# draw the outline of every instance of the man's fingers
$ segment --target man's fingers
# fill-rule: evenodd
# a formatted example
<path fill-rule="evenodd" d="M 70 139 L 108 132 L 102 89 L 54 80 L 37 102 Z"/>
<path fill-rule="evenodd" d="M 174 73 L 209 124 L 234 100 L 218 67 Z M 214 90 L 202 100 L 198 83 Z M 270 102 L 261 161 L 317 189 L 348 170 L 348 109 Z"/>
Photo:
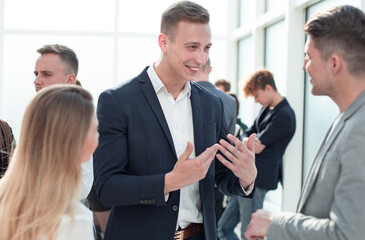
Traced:
<path fill-rule="evenodd" d="M 191 154 L 193 151 L 193 146 L 191 142 L 189 141 L 188 140 L 187 145 L 185 151 L 180 155 L 179 159 L 183 159 L 184 160 L 188 159 Z"/>
<path fill-rule="evenodd" d="M 257 135 L 255 134 L 251 134 L 248 139 L 247 142 L 247 148 L 252 152 L 254 152 L 255 139 Z"/>
<path fill-rule="evenodd" d="M 214 158 L 219 148 L 219 145 L 217 144 L 215 144 L 205 150 L 203 153 L 201 153 L 199 157 L 204 161 L 204 162 L 210 160 L 208 161 L 212 161 Z"/>

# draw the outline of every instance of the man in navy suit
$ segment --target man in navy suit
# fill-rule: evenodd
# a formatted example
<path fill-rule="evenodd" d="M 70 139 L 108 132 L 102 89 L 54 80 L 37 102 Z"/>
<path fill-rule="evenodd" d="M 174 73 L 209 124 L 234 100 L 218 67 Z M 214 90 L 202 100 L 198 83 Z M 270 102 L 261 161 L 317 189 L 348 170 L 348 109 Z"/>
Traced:
<path fill-rule="evenodd" d="M 282 174 L 283 156 L 286 148 L 295 133 L 296 125 L 295 115 L 287 100 L 281 96 L 277 90 L 273 75 L 270 71 L 265 69 L 254 72 L 248 79 L 245 84 L 244 89 L 245 96 L 254 96 L 256 102 L 258 102 L 263 106 L 254 122 L 252 126 L 245 131 L 245 135 L 248 136 L 253 133 L 257 133 L 257 137 L 255 141 L 256 165 L 258 173 L 255 183 L 256 188 L 255 193 L 252 199 L 247 199 L 239 197 L 234 197 L 230 199 L 224 212 L 218 224 L 218 235 L 220 239 L 239 240 L 234 231 L 235 226 L 241 221 L 241 238 L 245 239 L 244 234 L 249 223 L 252 214 L 258 209 L 262 209 L 265 196 L 268 191 L 276 189 L 279 181 L 282 181 Z"/>
<path fill-rule="evenodd" d="M 150 66 L 145 68 L 140 75 L 123 85 L 103 92 L 99 98 L 97 111 L 99 122 L 100 144 L 94 155 L 95 184 L 98 196 L 103 204 L 112 206 L 105 236 L 106 240 L 122 239 L 129 240 L 147 239 L 152 240 L 185 239 L 216 239 L 216 230 L 214 204 L 214 188 L 215 184 L 227 195 L 238 195 L 251 198 L 253 191 L 253 185 L 257 172 L 254 161 L 255 157 L 253 150 L 254 134 L 250 138 L 246 145 L 231 135 L 226 136 L 227 130 L 224 123 L 223 105 L 220 99 L 197 84 L 191 82 L 195 77 L 199 69 L 208 60 L 211 44 L 211 34 L 209 24 L 209 12 L 194 2 L 184 1 L 173 4 L 163 13 L 158 41 L 162 56 Z M 229 139 L 235 146 L 228 143 Z"/>

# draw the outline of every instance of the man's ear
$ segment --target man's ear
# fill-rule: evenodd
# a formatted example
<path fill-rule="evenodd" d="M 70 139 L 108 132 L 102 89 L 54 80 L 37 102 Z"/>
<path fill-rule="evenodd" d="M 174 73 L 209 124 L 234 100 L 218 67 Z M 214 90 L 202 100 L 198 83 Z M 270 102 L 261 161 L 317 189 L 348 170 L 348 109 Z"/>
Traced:
<path fill-rule="evenodd" d="M 267 84 L 266 83 L 264 90 L 267 91 L 272 91 L 273 89 L 271 85 Z"/>
<path fill-rule="evenodd" d="M 69 84 L 75 84 L 76 82 L 76 78 L 75 74 L 71 73 L 73 74 L 69 74 L 67 77 L 66 83 Z"/>
<path fill-rule="evenodd" d="M 169 40 L 167 36 L 165 34 L 161 33 L 160 32 L 158 39 L 158 41 L 161 51 L 164 52 L 166 51 L 168 42 Z"/>
<path fill-rule="evenodd" d="M 343 67 L 343 58 L 339 54 L 335 53 L 331 55 L 329 59 L 330 68 L 333 74 L 337 75 Z"/>

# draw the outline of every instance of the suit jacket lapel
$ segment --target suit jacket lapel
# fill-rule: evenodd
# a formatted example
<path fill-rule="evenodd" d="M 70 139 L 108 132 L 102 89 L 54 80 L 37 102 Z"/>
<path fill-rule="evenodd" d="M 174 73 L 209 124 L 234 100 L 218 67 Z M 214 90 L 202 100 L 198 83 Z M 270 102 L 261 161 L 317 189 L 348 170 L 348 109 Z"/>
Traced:
<path fill-rule="evenodd" d="M 194 135 L 194 144 L 196 156 L 200 154 L 203 150 L 202 148 L 203 132 L 202 134 L 203 129 L 202 112 L 199 94 L 195 86 L 191 82 L 191 103 L 193 119 Z"/>
<path fill-rule="evenodd" d="M 329 134 L 331 132 L 332 124 L 329 130 L 327 132 L 318 149 L 312 164 L 304 185 L 302 191 L 300 199 L 298 203 L 297 210 L 299 213 L 303 207 L 305 202 L 309 195 L 317 177 L 318 173 L 324 157 L 336 136 L 343 127 L 344 123 L 342 119 L 338 124 L 336 128 L 332 133 L 330 137 Z M 326 138 L 331 137 L 328 139 Z"/>
<path fill-rule="evenodd" d="M 147 67 L 144 72 L 139 76 L 139 80 L 142 84 L 140 85 L 142 91 L 146 98 L 146 99 L 153 111 L 160 124 L 160 125 L 164 132 L 170 144 L 171 149 L 174 153 L 176 156 L 176 153 L 172 137 L 162 109 L 158 99 L 155 91 L 150 80 L 146 71 Z"/>

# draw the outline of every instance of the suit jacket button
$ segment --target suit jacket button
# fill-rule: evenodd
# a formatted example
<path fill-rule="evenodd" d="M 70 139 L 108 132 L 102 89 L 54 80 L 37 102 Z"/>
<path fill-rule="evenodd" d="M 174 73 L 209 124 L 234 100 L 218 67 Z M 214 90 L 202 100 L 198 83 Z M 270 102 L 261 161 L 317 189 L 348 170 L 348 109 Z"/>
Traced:
<path fill-rule="evenodd" d="M 172 211 L 177 211 L 178 210 L 178 206 L 177 205 L 173 205 L 172 209 L 174 210 Z"/>

